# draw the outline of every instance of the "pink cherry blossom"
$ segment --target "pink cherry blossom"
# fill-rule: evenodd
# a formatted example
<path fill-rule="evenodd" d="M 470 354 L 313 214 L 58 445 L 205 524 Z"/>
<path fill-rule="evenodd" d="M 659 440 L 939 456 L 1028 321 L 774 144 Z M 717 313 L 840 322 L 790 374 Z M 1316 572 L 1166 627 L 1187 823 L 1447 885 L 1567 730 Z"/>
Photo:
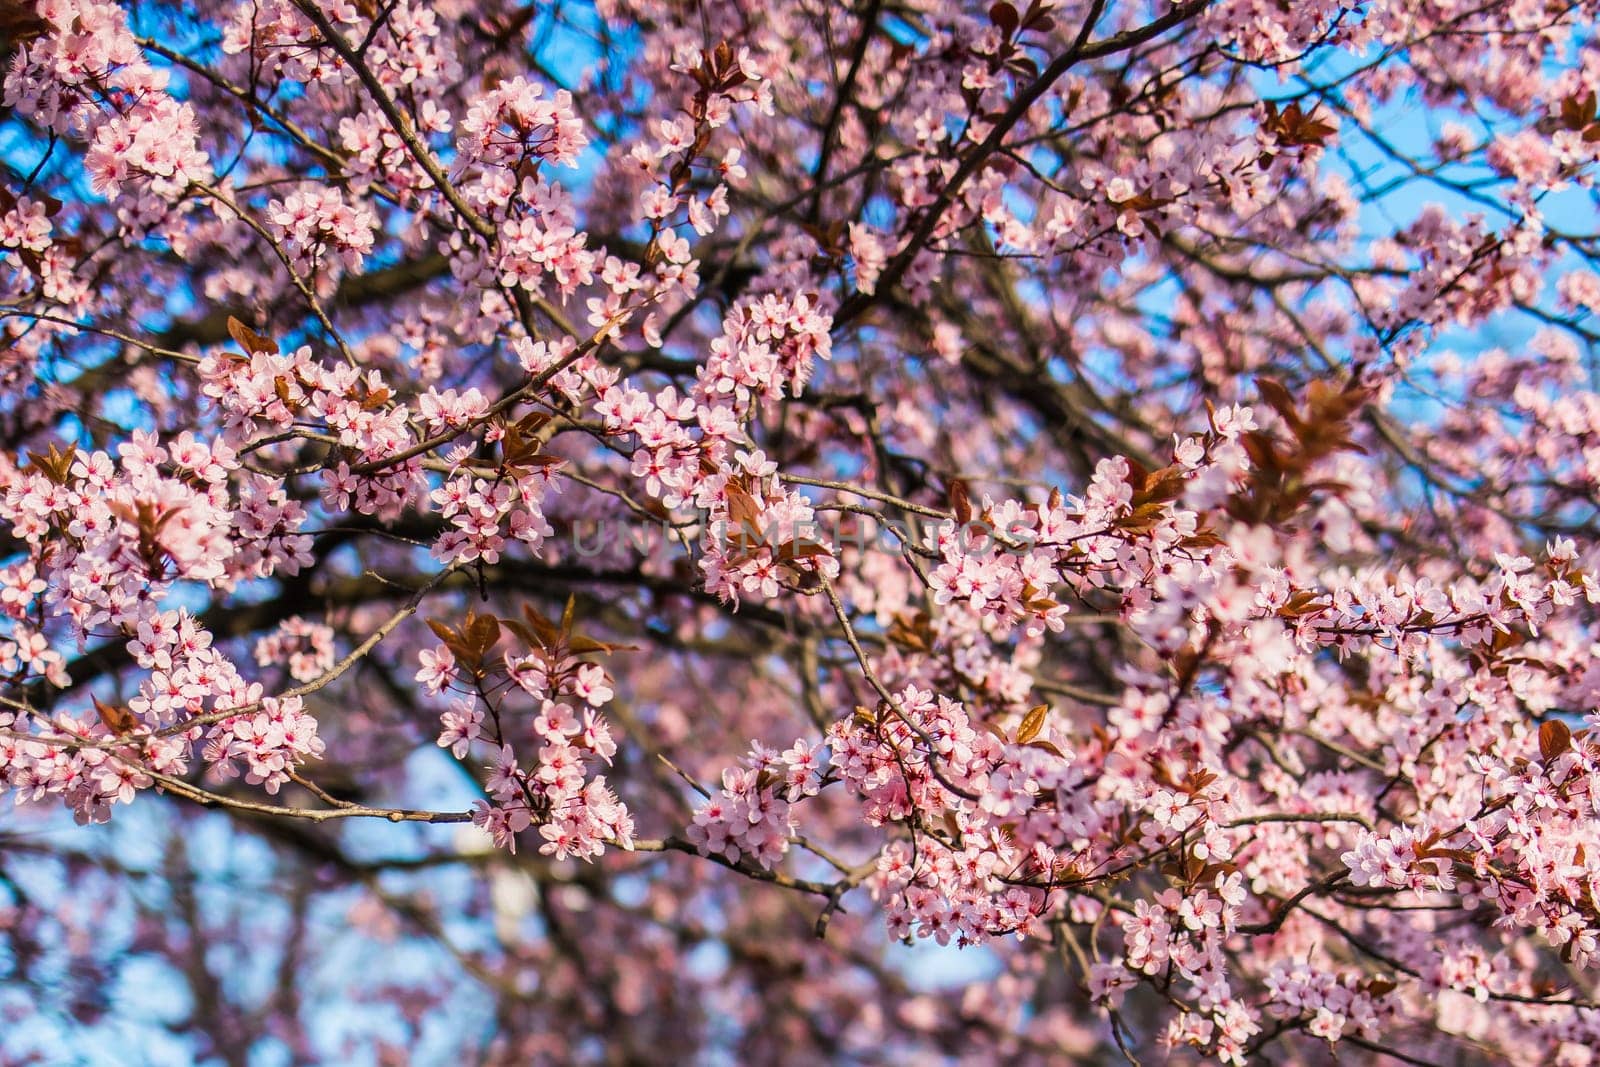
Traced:
<path fill-rule="evenodd" d="M 14 812 L 0 831 L 0 1061 L 410 1062 L 1515 1063 L 1590 1064 L 1600 1034 L 1600 544 L 1599 242 L 1589 222 L 1600 150 L 1600 5 L 1313 0 L 569 3 L 23 0 L 0 19 L 0 796 Z"/>

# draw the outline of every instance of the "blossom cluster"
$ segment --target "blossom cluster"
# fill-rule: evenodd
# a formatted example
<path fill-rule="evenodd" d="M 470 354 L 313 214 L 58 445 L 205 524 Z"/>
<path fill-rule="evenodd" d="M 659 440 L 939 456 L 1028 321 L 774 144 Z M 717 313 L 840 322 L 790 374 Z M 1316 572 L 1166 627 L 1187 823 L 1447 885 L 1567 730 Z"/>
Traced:
<path fill-rule="evenodd" d="M 800 739 L 789 749 L 779 753 L 757 743 L 741 767 L 724 770 L 720 792 L 697 808 L 684 836 L 704 855 L 719 855 L 734 864 L 747 857 L 764 869 L 773 869 L 788 851 L 795 825 L 792 806 L 804 798 L 817 795 L 825 783 L 829 757 Z"/>
<path fill-rule="evenodd" d="M 489 798 L 477 802 L 472 821 L 490 833 L 497 844 L 515 852 L 517 835 L 535 825 L 543 840 L 538 851 L 559 859 L 596 857 L 609 845 L 631 848 L 633 819 L 602 776 L 587 777 L 594 764 L 610 764 L 618 750 L 609 725 L 597 711 L 615 695 L 602 667 L 574 656 L 570 632 L 554 635 L 547 621 L 531 613 L 525 622 L 506 622 L 529 646 L 525 655 L 507 651 L 491 661 L 484 658 L 499 640 L 500 623 L 489 617 L 472 615 L 458 632 L 439 622 L 434 627 L 446 643 L 422 651 L 416 679 L 429 694 L 459 693 L 440 717 L 439 747 L 449 749 L 457 759 L 467 759 L 476 744 L 492 747 L 495 757 L 484 786 Z M 531 716 L 523 705 L 529 700 L 536 710 Z"/>

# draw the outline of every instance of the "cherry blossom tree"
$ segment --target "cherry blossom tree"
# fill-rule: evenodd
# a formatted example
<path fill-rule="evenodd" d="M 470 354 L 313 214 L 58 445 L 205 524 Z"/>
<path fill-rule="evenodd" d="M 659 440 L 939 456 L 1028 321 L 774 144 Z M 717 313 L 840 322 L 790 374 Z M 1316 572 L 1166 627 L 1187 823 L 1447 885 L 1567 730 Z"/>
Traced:
<path fill-rule="evenodd" d="M 1596 0 L 765 0 L 226 0 L 5 0 L 0 5 L 0 796 L 0 1063 L 1230 1063 L 1591 1064 L 1600 1040 L 1600 367 Z"/>

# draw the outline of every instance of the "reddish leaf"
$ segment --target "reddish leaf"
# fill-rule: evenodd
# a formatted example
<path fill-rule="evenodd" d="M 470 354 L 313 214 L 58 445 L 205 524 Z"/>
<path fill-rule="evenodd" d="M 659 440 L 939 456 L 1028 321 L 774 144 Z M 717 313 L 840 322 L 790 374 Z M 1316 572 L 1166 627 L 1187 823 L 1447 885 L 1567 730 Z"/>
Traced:
<path fill-rule="evenodd" d="M 1597 114 L 1597 100 L 1595 92 L 1591 91 L 1584 94 L 1566 97 L 1561 102 L 1561 118 L 1567 129 L 1575 131 L 1583 129 L 1595 121 Z"/>
<path fill-rule="evenodd" d="M 968 488 L 962 479 L 952 479 L 949 484 L 948 491 L 949 505 L 958 522 L 964 526 L 972 520 L 973 515 Z"/>
<path fill-rule="evenodd" d="M 584 635 L 576 635 L 568 642 L 568 651 L 577 654 L 606 653 L 629 650 L 637 650 L 639 646 L 627 644 L 604 642 Z"/>
<path fill-rule="evenodd" d="M 958 818 L 955 812 L 947 809 L 944 814 L 942 821 L 950 836 L 954 839 L 960 840 L 961 832 Z"/>
<path fill-rule="evenodd" d="M 778 560 L 786 562 L 817 557 L 831 557 L 831 552 L 825 545 L 812 541 L 789 541 L 777 547 L 775 555 Z"/>
<path fill-rule="evenodd" d="M 990 20 L 1001 32 L 1004 37 L 1009 38 L 1014 34 L 1020 22 L 1020 16 L 1016 9 L 1011 3 L 1001 0 L 990 7 L 989 14 Z"/>
<path fill-rule="evenodd" d="M 1257 377 L 1256 384 L 1263 400 L 1271 406 L 1292 428 L 1300 425 L 1300 420 L 1291 394 L 1282 384 L 1273 379 L 1265 377 Z"/>
<path fill-rule="evenodd" d="M 1177 499 L 1182 495 L 1187 482 L 1187 472 L 1181 466 L 1170 466 L 1152 473 L 1147 477 L 1144 486 L 1135 494 L 1134 501 L 1135 505 L 1169 502 Z"/>
<path fill-rule="evenodd" d="M 1032 708 L 1024 717 L 1017 730 L 1016 739 L 1017 743 L 1025 745 L 1035 740 L 1043 729 L 1049 710 L 1048 705 L 1041 704 Z"/>
<path fill-rule="evenodd" d="M 561 634 L 558 627 L 530 604 L 523 604 L 522 613 L 539 647 L 547 649 L 555 646 L 560 642 Z"/>
<path fill-rule="evenodd" d="M 1548 763 L 1569 749 L 1571 742 L 1571 730 L 1565 723 L 1555 718 L 1542 723 L 1538 732 L 1539 747 L 1543 760 Z"/>
<path fill-rule="evenodd" d="M 277 354 L 279 350 L 277 344 L 248 326 L 235 317 L 230 316 L 227 321 L 228 332 L 235 342 L 249 355 L 266 354 Z"/>
<path fill-rule="evenodd" d="M 135 730 L 140 724 L 140 720 L 126 707 L 108 704 L 97 697 L 92 697 L 93 703 L 101 723 L 115 735 L 122 736 Z"/>
<path fill-rule="evenodd" d="M 474 666 L 481 666 L 484 656 L 500 641 L 501 629 L 498 618 L 488 614 L 479 614 L 469 609 L 464 620 L 461 632 L 461 639 L 467 650 L 467 661 Z"/>
<path fill-rule="evenodd" d="M 729 483 L 726 490 L 729 517 L 733 524 L 741 530 L 760 531 L 761 507 L 750 493 L 736 483 Z"/>

